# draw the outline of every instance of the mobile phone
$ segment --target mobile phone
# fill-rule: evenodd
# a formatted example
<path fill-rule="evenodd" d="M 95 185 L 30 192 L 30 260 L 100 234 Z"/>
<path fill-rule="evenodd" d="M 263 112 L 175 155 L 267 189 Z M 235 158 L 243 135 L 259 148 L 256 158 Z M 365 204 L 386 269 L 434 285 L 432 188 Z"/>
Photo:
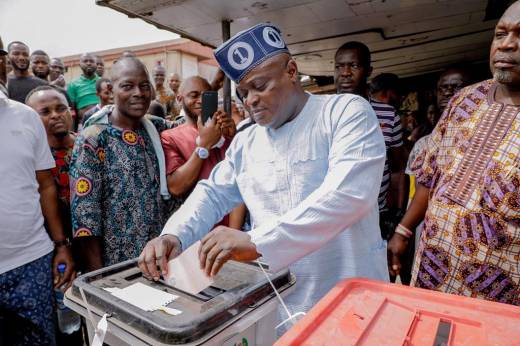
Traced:
<path fill-rule="evenodd" d="M 218 93 L 215 91 L 206 91 L 202 93 L 202 121 L 204 125 L 206 123 L 208 119 L 210 119 L 217 110 L 218 104 Z"/>

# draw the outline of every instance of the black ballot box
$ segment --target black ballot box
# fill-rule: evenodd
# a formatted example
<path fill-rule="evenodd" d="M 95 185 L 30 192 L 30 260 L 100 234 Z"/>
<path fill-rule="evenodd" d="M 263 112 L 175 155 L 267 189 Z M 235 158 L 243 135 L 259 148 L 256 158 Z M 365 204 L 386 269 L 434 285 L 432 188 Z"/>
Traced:
<path fill-rule="evenodd" d="M 91 340 L 93 332 L 92 319 L 97 323 L 104 314 L 108 315 L 108 329 L 104 343 L 114 345 L 272 345 L 276 339 L 276 319 L 279 302 L 271 285 L 257 263 L 243 263 L 232 261 L 227 262 L 216 277 L 212 285 L 197 294 L 193 295 L 168 285 L 162 280 L 155 282 L 143 277 L 134 259 L 79 276 L 74 282 L 71 288 L 65 293 L 65 304 L 72 309 L 86 318 Z M 173 315 L 160 310 L 146 311 L 116 296 L 108 290 L 118 290 L 137 284 L 153 288 L 177 296 L 165 307 L 181 313 Z M 287 295 L 295 283 L 295 278 L 287 269 L 276 273 L 267 272 L 271 281 L 282 296 Z M 84 292 L 84 299 L 79 289 Z M 92 313 L 87 313 L 87 306 Z"/>

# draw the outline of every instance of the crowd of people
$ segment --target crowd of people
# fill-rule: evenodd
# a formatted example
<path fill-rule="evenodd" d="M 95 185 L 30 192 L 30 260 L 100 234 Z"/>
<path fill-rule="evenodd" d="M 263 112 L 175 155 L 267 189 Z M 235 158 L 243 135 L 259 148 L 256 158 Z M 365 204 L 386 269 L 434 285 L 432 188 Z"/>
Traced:
<path fill-rule="evenodd" d="M 365 277 L 386 281 L 400 279 L 402 284 L 520 306 L 520 40 L 519 30 L 520 2 L 516 2 L 506 11 L 496 26 L 490 52 L 491 79 L 477 82 L 467 67 L 450 67 L 441 73 L 436 85 L 436 103 L 428 104 L 415 127 L 408 127 L 407 115 L 400 112 L 403 90 L 399 77 L 389 72 L 372 77 L 371 51 L 364 43 L 351 41 L 338 48 L 334 57 L 335 95 L 312 95 L 302 88 L 297 65 L 276 27 L 263 23 L 239 33 L 214 51 L 220 68 L 212 82 L 195 75 L 182 80 L 178 73 L 169 74 L 159 62 L 151 72 L 130 50 L 122 54 L 106 74 L 103 59 L 87 52 L 80 57 L 81 77 L 69 82 L 64 79 L 64 63 L 40 50 L 32 51 L 21 41 L 10 42 L 5 52 L 0 39 L 0 189 L 4 197 L 0 201 L 0 344 L 83 344 L 83 335 L 63 335 L 57 327 L 53 288 L 69 287 L 77 275 L 137 257 L 143 275 L 155 281 L 167 272 L 167 262 L 200 239 L 199 262 L 206 275 L 215 276 L 227 260 L 250 261 L 262 258 L 273 272 L 289 266 L 299 280 L 295 290 L 285 301 L 292 311 L 307 311 L 342 278 Z M 202 93 L 221 89 L 225 75 L 236 83 L 236 96 L 229 115 L 220 107 L 206 123 L 202 120 Z M 58 264 L 66 264 L 65 273 L 58 273 Z M 12 70 L 6 72 L 7 58 Z"/>

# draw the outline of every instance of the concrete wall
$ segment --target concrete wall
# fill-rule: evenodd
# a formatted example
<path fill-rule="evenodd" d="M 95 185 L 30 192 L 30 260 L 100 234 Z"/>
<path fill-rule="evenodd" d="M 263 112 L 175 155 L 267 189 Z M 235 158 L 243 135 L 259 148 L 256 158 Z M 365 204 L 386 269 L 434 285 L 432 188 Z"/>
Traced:
<path fill-rule="evenodd" d="M 139 59 L 146 65 L 150 75 L 158 60 L 166 68 L 167 76 L 171 73 L 178 73 L 183 79 L 195 75 L 199 75 L 210 80 L 216 72 L 217 68 L 214 66 L 198 62 L 198 58 L 193 55 L 177 51 L 164 51 L 164 52 L 138 56 Z M 73 80 L 79 78 L 82 72 L 78 64 L 74 66 L 69 67 L 65 74 L 65 78 L 68 83 Z M 110 77 L 110 69 L 114 61 L 109 61 L 105 59 L 105 77 Z"/>

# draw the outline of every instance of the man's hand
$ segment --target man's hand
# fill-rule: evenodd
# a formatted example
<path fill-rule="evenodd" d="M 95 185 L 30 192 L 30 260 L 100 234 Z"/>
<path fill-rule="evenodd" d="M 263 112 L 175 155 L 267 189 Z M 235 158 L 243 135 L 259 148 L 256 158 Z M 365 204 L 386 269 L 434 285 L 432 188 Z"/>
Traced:
<path fill-rule="evenodd" d="M 234 137 L 236 133 L 236 127 L 234 122 L 233 119 L 223 112 L 219 112 L 221 113 L 216 113 L 217 119 L 217 125 L 220 127 L 222 135 L 227 138 L 230 139 Z"/>
<path fill-rule="evenodd" d="M 76 278 L 75 265 L 73 260 L 71 254 L 70 248 L 66 246 L 61 246 L 56 248 L 56 252 L 54 256 L 53 263 L 54 288 L 59 288 L 66 283 L 66 290 L 72 285 L 72 281 Z M 58 271 L 58 265 L 62 263 L 66 265 L 66 269 L 62 277 Z"/>
<path fill-rule="evenodd" d="M 209 150 L 214 145 L 219 141 L 222 135 L 221 128 L 220 130 L 220 125 L 217 120 L 222 112 L 218 110 L 206 124 L 202 124 L 202 119 L 199 115 L 198 119 L 197 124 L 199 135 L 200 140 L 199 145 Z"/>
<path fill-rule="evenodd" d="M 409 239 L 395 232 L 388 244 L 387 250 L 389 273 L 393 276 L 397 276 L 401 269 L 401 258 L 406 251 L 409 241 Z"/>
<path fill-rule="evenodd" d="M 49 84 L 55 86 L 57 86 L 63 88 L 65 87 L 66 83 L 64 78 L 63 75 L 61 75 L 55 80 L 50 82 Z"/>
<path fill-rule="evenodd" d="M 220 270 L 226 261 L 230 260 L 243 261 L 253 261 L 261 256 L 256 250 L 256 245 L 250 241 L 251 237 L 245 232 L 222 226 L 219 226 L 202 238 L 199 254 L 200 266 L 208 276 L 215 276 Z"/>
<path fill-rule="evenodd" d="M 178 256 L 181 252 L 181 244 L 178 238 L 172 235 L 163 235 L 153 239 L 148 242 L 139 257 L 138 262 L 139 267 L 145 277 L 149 278 L 153 278 L 153 280 L 158 281 L 160 277 L 160 272 L 156 269 L 158 264 L 163 276 L 167 276 L 168 266 L 168 261 Z"/>
<path fill-rule="evenodd" d="M 223 71 L 220 69 L 218 69 L 216 74 L 211 83 L 211 90 L 216 91 L 217 91 L 223 87 L 225 75 Z"/>

